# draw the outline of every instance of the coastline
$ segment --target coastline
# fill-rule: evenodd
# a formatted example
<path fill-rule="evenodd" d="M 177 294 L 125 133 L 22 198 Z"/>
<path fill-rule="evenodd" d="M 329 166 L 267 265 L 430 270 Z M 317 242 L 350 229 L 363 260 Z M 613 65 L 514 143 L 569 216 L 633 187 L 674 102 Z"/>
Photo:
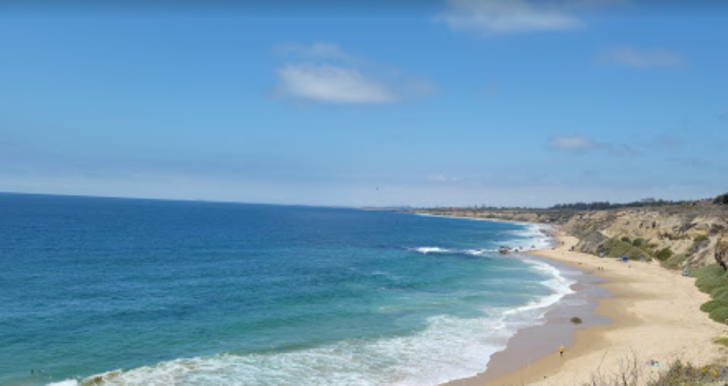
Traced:
<path fill-rule="evenodd" d="M 700 365 L 713 363 L 725 355 L 724 348 L 713 343 L 711 339 L 728 333 L 728 327 L 711 321 L 698 307 L 710 297 L 694 287 L 694 279 L 681 276 L 679 272 L 667 270 L 655 263 L 619 262 L 614 259 L 602 258 L 569 250 L 578 240 L 557 231 L 553 238 L 555 245 L 551 248 L 524 252 L 529 256 L 550 260 L 581 271 L 583 276 L 596 278 L 600 282 L 595 284 L 613 296 L 596 299 L 596 306 L 582 314 L 576 315 L 584 319 L 599 318 L 603 323 L 590 323 L 571 329 L 564 325 L 571 324 L 567 315 L 557 317 L 546 315 L 546 324 L 519 331 L 508 343 L 506 349 L 492 355 L 486 371 L 473 377 L 449 382 L 445 386 L 513 386 L 517 385 L 554 386 L 581 385 L 596 376 L 606 380 L 625 370 L 628 360 L 644 382 L 664 368 L 647 366 L 649 361 L 656 360 L 664 366 L 677 359 Z M 566 333 L 573 339 L 573 343 L 564 343 L 566 350 L 564 356 L 560 358 L 554 338 L 554 332 Z M 543 353 L 536 360 L 532 359 L 534 349 Z M 543 352 L 544 346 L 554 345 L 553 350 Z M 605 318 L 613 322 L 604 323 Z"/>
<path fill-rule="evenodd" d="M 533 225 L 547 228 L 551 229 L 555 229 L 558 225 L 553 224 L 529 221 L 516 220 L 500 218 L 493 218 L 481 217 L 469 216 L 465 215 L 461 216 L 434 214 L 415 212 L 409 212 L 412 214 L 418 216 L 433 217 L 444 218 L 459 219 L 479 221 L 484 221 L 499 222 L 516 224 L 521 225 Z"/>

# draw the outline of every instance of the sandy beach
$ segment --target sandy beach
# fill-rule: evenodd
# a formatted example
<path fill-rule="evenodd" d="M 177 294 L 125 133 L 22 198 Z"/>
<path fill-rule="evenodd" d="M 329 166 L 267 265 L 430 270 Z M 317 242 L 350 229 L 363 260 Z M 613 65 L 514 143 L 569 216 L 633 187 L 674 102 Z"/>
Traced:
<path fill-rule="evenodd" d="M 526 336 L 514 337 L 511 341 L 520 340 L 520 344 L 512 344 L 504 351 L 493 355 L 488 371 L 473 378 L 454 382 L 448 385 L 518 386 L 522 385 L 551 386 L 585 385 L 593 378 L 612 379 L 629 367 L 640 373 L 640 383 L 645 382 L 676 359 L 702 365 L 720 362 L 725 355 L 724 348 L 712 342 L 713 338 L 727 335 L 728 327 L 712 321 L 698 307 L 710 298 L 694 286 L 694 279 L 681 276 L 679 272 L 664 269 L 656 263 L 629 262 L 624 263 L 608 258 L 602 258 L 569 250 L 578 240 L 572 237 L 557 233 L 554 248 L 529 252 L 533 256 L 541 257 L 583 270 L 587 273 L 605 279 L 599 284 L 613 295 L 600 301 L 592 313 L 612 319 L 612 324 L 587 327 L 573 332 L 573 343 L 568 343 L 563 358 L 558 353 L 558 346 L 551 353 L 524 364 L 523 352 L 530 346 L 539 347 L 539 340 L 549 340 L 541 335 L 554 329 L 553 323 L 569 323 L 566 317 L 539 327 Z M 504 363 L 515 363 L 521 368 L 503 375 L 493 376 Z M 661 367 L 648 366 L 650 360 L 660 361 Z"/>

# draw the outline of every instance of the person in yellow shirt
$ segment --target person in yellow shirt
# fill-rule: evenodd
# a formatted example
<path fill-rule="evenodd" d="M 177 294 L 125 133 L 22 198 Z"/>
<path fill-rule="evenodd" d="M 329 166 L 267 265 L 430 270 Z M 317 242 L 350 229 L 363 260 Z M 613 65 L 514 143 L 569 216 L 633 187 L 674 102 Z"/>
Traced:
<path fill-rule="evenodd" d="M 559 353 L 560 351 L 560 356 L 563 356 L 564 351 L 564 347 L 562 346 L 560 346 Z"/>

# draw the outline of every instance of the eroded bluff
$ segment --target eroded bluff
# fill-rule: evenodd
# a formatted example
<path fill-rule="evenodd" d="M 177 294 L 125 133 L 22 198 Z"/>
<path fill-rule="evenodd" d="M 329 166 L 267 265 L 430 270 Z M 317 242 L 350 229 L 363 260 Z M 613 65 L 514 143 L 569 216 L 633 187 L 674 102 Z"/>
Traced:
<path fill-rule="evenodd" d="M 641 251 L 645 258 L 673 256 L 674 268 L 703 266 L 717 262 L 728 267 L 728 206 L 712 206 L 694 207 L 637 208 L 599 211 L 578 212 L 564 225 L 563 229 L 581 240 L 576 247 L 579 251 L 596 254 L 617 246 L 623 246 L 622 250 L 628 249 L 630 243 L 635 247 L 629 251 L 639 255 Z"/>

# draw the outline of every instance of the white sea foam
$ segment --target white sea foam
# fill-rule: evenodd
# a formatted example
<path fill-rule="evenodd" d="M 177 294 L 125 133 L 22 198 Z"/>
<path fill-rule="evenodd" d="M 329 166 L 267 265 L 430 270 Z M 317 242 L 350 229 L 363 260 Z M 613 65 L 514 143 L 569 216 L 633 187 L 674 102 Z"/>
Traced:
<path fill-rule="evenodd" d="M 350 340 L 324 346 L 281 353 L 265 353 L 238 355 L 228 353 L 205 357 L 179 359 L 124 371 L 115 371 L 88 378 L 81 385 L 111 385 L 115 386 L 138 385 L 160 386 L 165 385 L 289 385 L 308 386 L 361 385 L 433 386 L 457 379 L 473 376 L 485 370 L 488 358 L 494 353 L 505 348 L 508 341 L 519 329 L 544 323 L 544 315 L 550 307 L 572 291 L 570 287 L 574 282 L 554 267 L 541 261 L 526 257 L 517 257 L 548 278 L 542 283 L 549 292 L 529 303 L 515 307 L 484 310 L 487 315 L 477 318 L 464 318 L 442 315 L 429 318 L 426 327 L 415 334 L 371 340 Z M 518 239 L 508 245 L 514 248 L 546 247 L 549 241 L 538 226 L 530 226 L 525 229 L 511 232 Z M 422 254 L 460 253 L 479 256 L 498 251 L 483 249 L 470 249 L 456 250 L 431 246 L 411 249 Z M 72 386 L 60 382 L 53 386 Z M 371 274 L 386 274 L 378 271 Z"/>
<path fill-rule="evenodd" d="M 113 377 L 93 377 L 97 384 L 110 385 L 141 385 L 157 386 L 178 384 L 191 385 L 311 385 L 364 385 L 433 386 L 454 379 L 471 376 L 481 372 L 486 358 L 505 347 L 507 340 L 515 333 L 526 309 L 511 313 L 503 313 L 500 317 L 469 319 L 440 316 L 430 318 L 426 329 L 415 335 L 368 341 L 349 341 L 317 348 L 286 353 L 241 355 L 223 354 L 214 356 L 176 360 L 130 370 Z M 85 384 L 92 385 L 90 378 Z"/>
<path fill-rule="evenodd" d="M 54 382 L 47 385 L 48 386 L 78 386 L 78 381 L 74 379 L 70 380 L 66 380 L 58 382 Z"/>
<path fill-rule="evenodd" d="M 549 248 L 552 244 L 551 238 L 544 232 L 551 228 L 541 225 L 530 224 L 525 226 L 525 229 L 507 231 L 506 235 L 516 236 L 516 238 L 507 241 L 506 244 L 513 249 L 518 249 L 525 251 Z"/>
<path fill-rule="evenodd" d="M 551 228 L 547 226 L 532 224 L 524 224 L 524 229 L 511 230 L 505 231 L 501 234 L 507 238 L 499 244 L 505 246 L 512 250 L 525 251 L 544 249 L 551 247 L 553 243 L 550 237 L 545 232 Z M 437 253 L 454 254 L 465 254 L 475 256 L 480 256 L 497 253 L 499 249 L 455 249 L 443 248 L 435 246 L 424 246 L 420 247 L 411 248 L 411 250 L 423 254 L 433 254 Z"/>
<path fill-rule="evenodd" d="M 549 279 L 541 283 L 546 287 L 550 289 L 551 293 L 523 306 L 505 312 L 516 313 L 520 311 L 531 310 L 541 310 L 539 317 L 543 317 L 550 306 L 555 304 L 565 296 L 574 292 L 571 287 L 575 282 L 562 274 L 558 269 L 548 264 L 538 260 L 530 258 L 522 259 L 536 270 L 547 275 Z"/>
<path fill-rule="evenodd" d="M 491 250 L 487 250 L 483 249 L 481 250 L 465 250 L 464 253 L 469 255 L 476 256 L 482 256 L 488 253 L 492 253 L 497 251 Z"/>
<path fill-rule="evenodd" d="M 431 247 L 422 247 L 410 248 L 414 251 L 423 254 L 437 254 L 435 253 L 444 254 L 465 254 L 475 256 L 481 256 L 485 255 L 489 253 L 496 253 L 498 250 L 488 249 L 451 249 L 436 247 Z"/>
<path fill-rule="evenodd" d="M 213 356 L 174 360 L 121 372 L 111 372 L 84 380 L 85 385 L 95 384 L 121 386 L 141 384 L 155 386 L 179 384 L 190 385 L 298 385 L 302 386 L 327 385 L 362 385 L 432 386 L 481 373 L 490 355 L 505 348 L 507 342 L 519 329 L 543 323 L 546 310 L 571 290 L 572 281 L 562 276 L 556 268 L 537 260 L 526 258 L 526 262 L 534 269 L 550 277 L 544 284 L 551 293 L 530 303 L 516 307 L 487 310 L 487 316 L 476 318 L 461 318 L 442 315 L 429 318 L 426 328 L 416 334 L 372 340 L 351 340 L 325 346 L 283 353 L 266 353 L 245 355 L 221 354 Z"/>
<path fill-rule="evenodd" d="M 413 250 L 419 253 L 425 254 L 434 253 L 448 253 L 452 252 L 450 250 L 437 247 L 416 247 L 418 248 L 413 248 Z"/>

